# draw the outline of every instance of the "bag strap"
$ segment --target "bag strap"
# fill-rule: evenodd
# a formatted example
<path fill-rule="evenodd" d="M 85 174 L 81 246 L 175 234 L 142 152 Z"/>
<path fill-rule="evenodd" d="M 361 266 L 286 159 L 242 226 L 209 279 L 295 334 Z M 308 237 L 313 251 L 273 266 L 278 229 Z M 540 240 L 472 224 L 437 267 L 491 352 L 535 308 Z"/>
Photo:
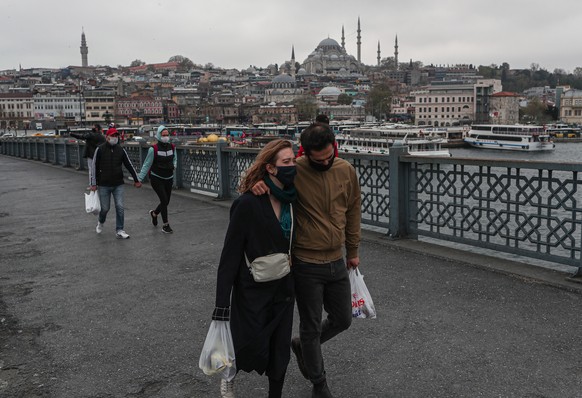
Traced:
<path fill-rule="evenodd" d="M 291 255 L 291 250 L 293 237 L 294 219 L 293 207 L 292 203 L 290 203 L 290 207 L 291 223 L 290 233 L 289 244 L 289 250 L 288 252 L 290 257 Z"/>

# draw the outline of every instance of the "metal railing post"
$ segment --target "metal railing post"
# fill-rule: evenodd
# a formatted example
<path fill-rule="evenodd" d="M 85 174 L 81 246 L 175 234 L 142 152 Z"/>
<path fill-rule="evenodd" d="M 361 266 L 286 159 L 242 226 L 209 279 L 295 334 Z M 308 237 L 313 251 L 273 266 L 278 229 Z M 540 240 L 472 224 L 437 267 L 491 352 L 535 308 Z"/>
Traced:
<path fill-rule="evenodd" d="M 228 146 L 226 142 L 219 141 L 216 145 L 217 162 L 219 182 L 219 190 L 217 199 L 230 199 L 229 167 L 229 153 L 223 150 Z"/>
<path fill-rule="evenodd" d="M 408 225 L 409 214 L 408 209 L 409 194 L 408 185 L 406 179 L 407 175 L 406 171 L 409 166 L 407 163 L 401 163 L 399 159 L 401 155 L 406 155 L 409 148 L 396 141 L 389 151 L 390 182 L 389 180 L 390 217 L 389 222 L 388 235 L 394 238 L 407 238 L 409 230 Z"/>
<path fill-rule="evenodd" d="M 183 155 L 186 151 L 182 149 L 178 149 L 176 146 L 176 152 L 174 156 L 177 156 L 176 168 L 175 173 L 175 177 L 174 186 L 178 188 L 183 188 L 182 164 L 182 159 Z"/>

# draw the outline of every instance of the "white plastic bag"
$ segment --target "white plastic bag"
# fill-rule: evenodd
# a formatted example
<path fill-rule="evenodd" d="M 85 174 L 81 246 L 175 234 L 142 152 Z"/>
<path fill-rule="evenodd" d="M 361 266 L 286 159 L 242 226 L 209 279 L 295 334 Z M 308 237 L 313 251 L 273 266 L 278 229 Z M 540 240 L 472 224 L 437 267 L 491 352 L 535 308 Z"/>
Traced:
<path fill-rule="evenodd" d="M 352 316 L 355 318 L 365 318 L 376 319 L 376 312 L 372 298 L 363 279 L 363 275 L 359 272 L 358 268 L 351 268 L 349 272 L 349 277 L 351 286 L 352 300 Z"/>
<path fill-rule="evenodd" d="M 207 375 L 219 374 L 225 380 L 230 381 L 235 377 L 236 373 L 235 357 L 234 346 L 231 333 L 229 321 L 217 321 L 213 320 L 210 325 L 200 357 L 199 362 L 199 368 Z"/>
<path fill-rule="evenodd" d="M 96 215 L 99 214 L 100 210 L 100 203 L 99 196 L 97 191 L 91 191 L 91 193 L 89 194 L 85 193 L 85 202 L 86 212 L 92 214 Z"/>

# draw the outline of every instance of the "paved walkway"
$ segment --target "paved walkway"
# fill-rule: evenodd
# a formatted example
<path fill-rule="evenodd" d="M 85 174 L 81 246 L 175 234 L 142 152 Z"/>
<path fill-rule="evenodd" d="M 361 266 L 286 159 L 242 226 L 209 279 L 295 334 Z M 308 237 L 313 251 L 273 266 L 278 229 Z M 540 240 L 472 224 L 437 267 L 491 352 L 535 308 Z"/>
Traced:
<path fill-rule="evenodd" d="M 0 155 L 0 397 L 112 398 L 131 397 L 218 397 L 218 380 L 204 375 L 197 367 L 198 357 L 208 328 L 214 300 L 215 273 L 228 220 L 229 203 L 176 193 L 169 208 L 173 235 L 165 235 L 151 226 L 147 212 L 155 203 L 155 193 L 148 187 L 126 186 L 126 229 L 132 239 L 115 240 L 113 211 L 101 236 L 95 235 L 95 217 L 83 213 L 86 174 L 69 169 Z M 361 268 L 380 314 L 376 320 L 354 320 L 352 327 L 323 347 L 330 385 L 337 397 L 582 397 L 582 285 L 565 280 L 565 275 L 491 258 L 410 241 L 393 242 L 368 231 L 361 247 Z M 236 380 L 237 397 L 266 397 L 267 378 L 240 373 Z M 310 397 L 310 388 L 291 359 L 284 391 L 285 397 Z"/>

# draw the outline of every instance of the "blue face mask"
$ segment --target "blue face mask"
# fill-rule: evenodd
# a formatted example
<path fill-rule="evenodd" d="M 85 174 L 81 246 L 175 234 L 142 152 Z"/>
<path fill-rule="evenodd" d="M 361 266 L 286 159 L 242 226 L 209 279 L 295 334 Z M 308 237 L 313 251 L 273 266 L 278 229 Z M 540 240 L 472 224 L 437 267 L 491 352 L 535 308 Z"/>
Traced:
<path fill-rule="evenodd" d="M 293 185 L 294 179 L 297 173 L 296 166 L 277 166 L 277 175 L 273 177 L 278 179 L 285 187 Z"/>

